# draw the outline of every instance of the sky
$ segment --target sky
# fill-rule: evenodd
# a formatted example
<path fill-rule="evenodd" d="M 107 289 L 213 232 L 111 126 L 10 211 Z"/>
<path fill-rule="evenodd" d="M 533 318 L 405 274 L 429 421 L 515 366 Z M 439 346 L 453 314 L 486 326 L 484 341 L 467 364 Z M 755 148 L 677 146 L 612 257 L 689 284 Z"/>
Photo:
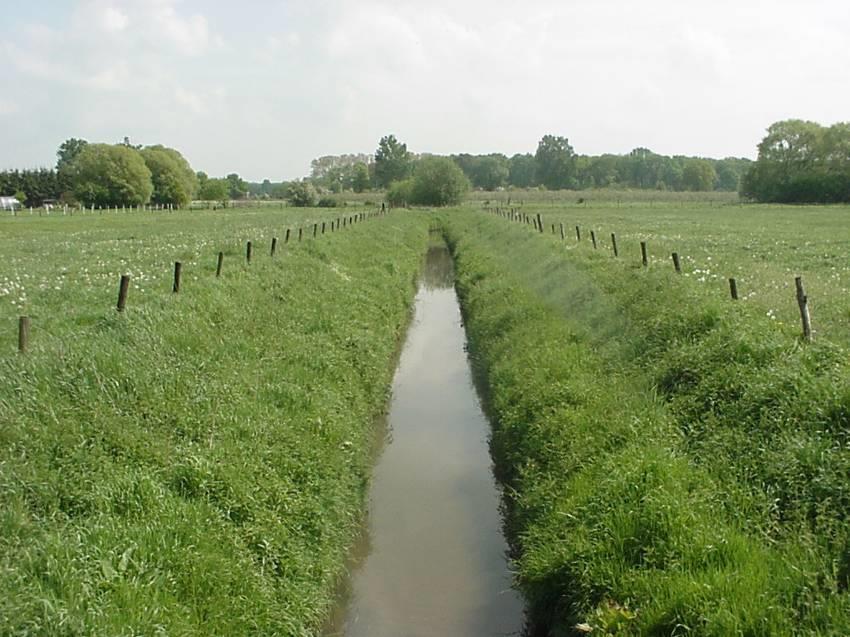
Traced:
<path fill-rule="evenodd" d="M 57 147 L 70 136 L 114 144 L 127 136 L 135 144 L 162 144 L 179 149 L 196 169 L 217 177 L 234 171 L 251 181 L 292 179 L 308 175 L 312 159 L 326 154 L 373 153 L 381 136 L 393 133 L 415 153 L 533 153 L 543 134 L 563 135 L 580 154 L 624 153 L 641 146 L 662 154 L 756 157 L 756 146 L 771 123 L 792 117 L 828 124 L 850 120 L 850 3 L 846 0 L 770 1 L 614 0 L 244 0 L 237 2 L 186 0 L 45 0 L 6 3 L 0 57 L 4 89 L 0 94 L 0 169 L 53 166 Z"/>

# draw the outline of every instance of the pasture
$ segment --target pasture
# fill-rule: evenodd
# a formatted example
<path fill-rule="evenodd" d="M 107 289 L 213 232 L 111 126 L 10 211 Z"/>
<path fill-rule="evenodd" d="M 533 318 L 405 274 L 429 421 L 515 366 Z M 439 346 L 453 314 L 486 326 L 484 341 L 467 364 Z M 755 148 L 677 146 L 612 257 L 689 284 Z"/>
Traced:
<path fill-rule="evenodd" d="M 432 228 L 445 234 L 453 253 L 470 357 L 487 401 L 495 471 L 501 483 L 518 587 L 528 605 L 531 634 L 569 634 L 577 624 L 603 634 L 840 634 L 850 629 L 850 532 L 848 528 L 850 287 L 848 208 L 741 205 L 726 195 L 659 193 L 528 193 L 474 193 L 462 207 L 435 211 L 397 210 L 383 217 L 370 208 L 294 209 L 270 205 L 230 210 L 0 217 L 0 563 L 0 634 L 318 634 L 336 601 L 335 593 L 361 522 L 372 474 L 375 420 L 387 407 L 396 352 L 409 322 L 414 287 Z M 794 283 L 802 275 L 815 329 L 813 343 L 802 341 Z M 32 319 L 28 351 L 16 352 L 18 316 Z M 116 312 L 119 276 L 131 275 L 126 311 Z M 504 215 L 512 210 L 543 221 L 543 233 Z M 172 292 L 175 260 L 183 264 L 180 292 Z M 730 300 L 727 278 L 736 277 L 740 300 Z M 641 264 L 640 241 L 648 243 L 648 267 Z M 682 274 L 673 271 L 673 252 L 680 254 Z"/>

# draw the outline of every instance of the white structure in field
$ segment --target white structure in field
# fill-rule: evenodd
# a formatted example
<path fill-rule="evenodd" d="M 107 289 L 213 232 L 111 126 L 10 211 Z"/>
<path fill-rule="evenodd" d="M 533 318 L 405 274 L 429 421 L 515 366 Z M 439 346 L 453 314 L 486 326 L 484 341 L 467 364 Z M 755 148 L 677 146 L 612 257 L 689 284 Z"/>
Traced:
<path fill-rule="evenodd" d="M 22 208 L 21 202 L 14 197 L 0 196 L 0 210 L 13 211 Z"/>

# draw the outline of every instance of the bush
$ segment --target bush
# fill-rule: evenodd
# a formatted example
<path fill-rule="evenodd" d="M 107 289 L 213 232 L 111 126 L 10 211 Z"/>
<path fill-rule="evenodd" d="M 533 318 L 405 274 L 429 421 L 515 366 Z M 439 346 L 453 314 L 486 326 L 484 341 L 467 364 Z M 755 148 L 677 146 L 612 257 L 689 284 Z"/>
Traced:
<path fill-rule="evenodd" d="M 456 163 L 449 158 L 441 157 L 429 157 L 421 160 L 416 164 L 413 180 L 411 203 L 423 205 L 444 206 L 459 204 L 466 193 L 470 188 L 470 182 Z"/>
<path fill-rule="evenodd" d="M 287 191 L 287 200 L 290 205 L 297 207 L 311 207 L 316 205 L 317 193 L 313 185 L 305 181 L 291 183 Z"/>
<path fill-rule="evenodd" d="M 413 194 L 414 190 L 413 183 L 413 179 L 405 179 L 407 180 L 396 181 L 391 183 L 387 191 L 387 200 L 391 206 L 405 206 L 411 203 L 415 203 L 413 200 Z"/>
<path fill-rule="evenodd" d="M 318 203 L 318 207 L 327 208 L 331 208 L 339 206 L 337 200 L 332 197 L 326 196 L 319 199 Z"/>

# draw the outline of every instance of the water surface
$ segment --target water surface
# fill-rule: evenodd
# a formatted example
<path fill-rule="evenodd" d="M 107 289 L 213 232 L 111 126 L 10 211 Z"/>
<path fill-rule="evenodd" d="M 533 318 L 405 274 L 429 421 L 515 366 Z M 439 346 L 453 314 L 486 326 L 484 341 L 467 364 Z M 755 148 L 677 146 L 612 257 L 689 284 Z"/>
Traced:
<path fill-rule="evenodd" d="M 453 263 L 445 244 L 430 247 L 415 302 L 415 316 L 402 351 L 394 381 L 387 442 L 376 467 L 372 484 L 368 526 L 351 580 L 348 598 L 327 634 L 354 637 L 405 637 L 521 635 L 523 620 L 523 605 L 511 585 L 499 511 L 499 493 L 493 479 L 487 441 L 489 426 L 481 410 L 465 352 L 466 341 L 453 284 Z"/>

